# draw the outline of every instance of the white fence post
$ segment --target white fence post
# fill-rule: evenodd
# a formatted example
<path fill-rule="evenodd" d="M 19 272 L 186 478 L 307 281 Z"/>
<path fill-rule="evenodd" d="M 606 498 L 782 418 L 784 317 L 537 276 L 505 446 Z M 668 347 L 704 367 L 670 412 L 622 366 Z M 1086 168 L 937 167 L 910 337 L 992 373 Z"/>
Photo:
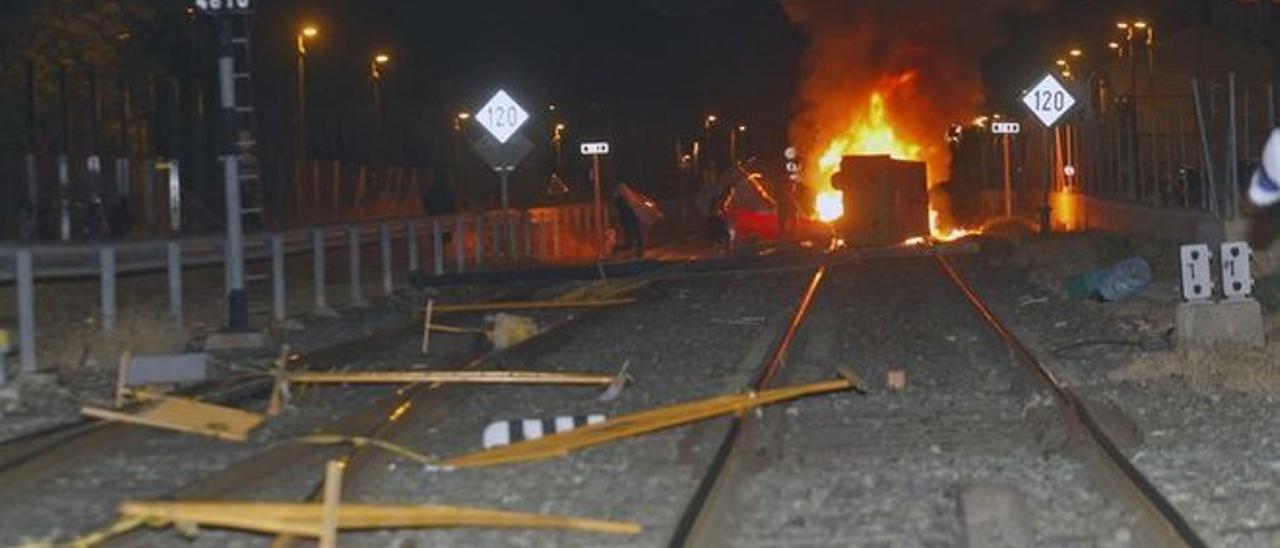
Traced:
<path fill-rule="evenodd" d="M 327 290 L 325 253 L 326 249 L 326 236 L 324 228 L 313 228 L 311 232 L 313 256 L 313 275 L 314 307 L 318 310 L 327 309 L 326 288 Z"/>
<path fill-rule="evenodd" d="M 454 249 L 455 253 L 455 265 L 457 274 L 465 272 L 465 224 L 463 215 L 458 215 L 455 219 L 455 228 L 453 236 Z"/>
<path fill-rule="evenodd" d="M 419 263 L 419 224 L 415 221 L 408 221 L 406 224 L 406 241 L 408 257 L 407 258 L 407 270 L 412 273 L 420 270 Z"/>
<path fill-rule="evenodd" d="M 384 294 L 388 296 L 392 295 L 394 291 L 394 284 L 392 268 L 392 256 L 390 226 L 388 223 L 382 223 L 379 227 L 379 242 L 382 271 L 382 282 Z"/>
<path fill-rule="evenodd" d="M 433 271 L 436 276 L 444 275 L 444 259 L 443 238 L 440 220 L 436 218 L 432 220 L 432 242 L 433 264 Z"/>
<path fill-rule="evenodd" d="M 270 236 L 270 246 L 272 270 L 272 306 L 273 318 L 278 322 L 283 322 L 287 317 L 286 298 L 286 287 L 284 241 L 283 235 L 277 233 Z"/>
<path fill-rule="evenodd" d="M 102 330 L 110 335 L 114 330 L 117 316 L 116 303 L 116 264 L 114 247 L 108 245 L 99 247 L 99 261 L 102 319 Z"/>
<path fill-rule="evenodd" d="M 350 295 L 351 303 L 356 306 L 363 306 L 365 303 L 362 293 L 361 270 L 361 229 L 358 225 L 348 228 L 349 282 L 350 280 Z"/>
<path fill-rule="evenodd" d="M 166 243 L 166 265 L 168 293 L 169 317 L 180 331 L 183 326 L 183 311 L 182 295 L 183 291 L 181 245 L 180 241 L 173 240 Z"/>
<path fill-rule="evenodd" d="M 37 360 L 35 311 L 34 268 L 31 249 L 26 248 L 18 250 L 16 256 L 16 267 L 18 300 L 20 360 L 23 373 L 35 373 L 38 368 Z"/>

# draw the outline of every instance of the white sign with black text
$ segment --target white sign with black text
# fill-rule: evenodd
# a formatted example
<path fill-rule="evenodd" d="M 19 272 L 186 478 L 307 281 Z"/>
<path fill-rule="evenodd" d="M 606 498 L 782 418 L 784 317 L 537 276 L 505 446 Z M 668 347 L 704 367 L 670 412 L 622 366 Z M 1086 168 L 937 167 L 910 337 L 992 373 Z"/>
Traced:
<path fill-rule="evenodd" d="M 991 126 L 991 130 L 993 134 L 1019 134 L 1021 130 L 1020 124 L 1016 122 L 994 122 Z"/>
<path fill-rule="evenodd" d="M 603 155 L 608 155 L 610 151 L 609 142 L 594 142 L 590 143 L 581 143 L 581 154 L 586 156 Z"/>
<path fill-rule="evenodd" d="M 528 114 L 505 90 L 500 90 L 474 115 L 478 122 L 500 143 L 505 144 L 511 137 L 529 118 Z"/>
<path fill-rule="evenodd" d="M 1046 76 L 1023 96 L 1023 102 L 1042 123 L 1046 128 L 1051 128 L 1076 104 L 1076 100 L 1052 74 Z"/>

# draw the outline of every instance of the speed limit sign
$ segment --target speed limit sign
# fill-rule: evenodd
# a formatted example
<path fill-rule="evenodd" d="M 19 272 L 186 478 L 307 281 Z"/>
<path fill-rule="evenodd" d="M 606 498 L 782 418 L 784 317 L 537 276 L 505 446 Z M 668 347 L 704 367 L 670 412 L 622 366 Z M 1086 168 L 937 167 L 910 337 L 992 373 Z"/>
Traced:
<path fill-rule="evenodd" d="M 1042 123 L 1046 127 L 1052 127 L 1057 122 L 1076 104 L 1076 100 L 1054 76 L 1049 74 L 1023 96 L 1023 102 Z"/>

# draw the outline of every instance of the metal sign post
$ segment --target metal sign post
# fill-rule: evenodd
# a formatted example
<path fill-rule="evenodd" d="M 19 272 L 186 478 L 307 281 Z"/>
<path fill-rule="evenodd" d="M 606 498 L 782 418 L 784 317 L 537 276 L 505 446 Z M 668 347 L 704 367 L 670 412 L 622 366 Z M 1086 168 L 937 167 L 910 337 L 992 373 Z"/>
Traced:
<path fill-rule="evenodd" d="M 997 122 L 992 124 L 992 132 L 1002 136 L 1004 179 L 1004 203 L 1005 217 L 1010 219 L 1013 215 L 1013 199 L 1011 165 L 1011 137 L 1021 132 L 1020 124 L 1016 122 Z"/>
<path fill-rule="evenodd" d="M 600 163 L 600 157 L 609 154 L 610 148 L 608 142 L 596 142 L 594 143 L 583 143 L 580 148 L 581 154 L 592 157 L 593 165 L 593 178 L 594 194 L 593 205 L 595 230 L 597 234 L 597 240 L 600 247 L 600 252 L 603 253 L 604 215 L 602 195 L 602 185 Z"/>
<path fill-rule="evenodd" d="M 499 90 L 474 116 L 476 120 L 487 132 L 489 138 L 473 142 L 473 147 L 498 175 L 500 180 L 500 197 L 503 216 L 500 222 L 506 225 L 506 250 L 513 259 L 516 255 L 515 226 L 510 217 L 509 177 L 516 167 L 533 149 L 532 143 L 522 136 L 518 136 L 517 132 L 531 117 L 505 90 Z M 498 252 L 503 253 L 500 242 Z"/>
<path fill-rule="evenodd" d="M 1075 99 L 1052 74 L 1045 76 L 1040 82 L 1025 93 L 1022 98 L 1023 102 L 1043 125 L 1045 130 L 1046 158 L 1045 183 L 1041 208 L 1041 233 L 1047 235 L 1051 230 L 1051 193 L 1055 170 L 1050 166 L 1053 162 L 1054 149 L 1049 139 L 1050 132 L 1056 123 L 1061 120 L 1076 103 Z"/>
<path fill-rule="evenodd" d="M 219 66 L 220 96 L 224 119 L 223 165 L 224 182 L 227 257 L 227 328 L 233 331 L 243 331 L 249 328 L 248 304 L 245 289 L 242 208 L 237 139 L 239 121 L 236 109 L 236 93 L 234 47 L 232 40 L 232 14 L 249 10 L 251 6 L 250 0 L 195 0 L 195 7 L 202 11 L 218 17 L 220 25 L 220 49 Z"/>

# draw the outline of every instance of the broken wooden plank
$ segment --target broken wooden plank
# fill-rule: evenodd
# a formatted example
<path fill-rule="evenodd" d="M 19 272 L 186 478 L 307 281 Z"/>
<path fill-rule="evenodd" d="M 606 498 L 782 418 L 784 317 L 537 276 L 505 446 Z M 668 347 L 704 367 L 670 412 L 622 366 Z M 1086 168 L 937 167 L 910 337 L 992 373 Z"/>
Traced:
<path fill-rule="evenodd" d="M 322 501 L 322 517 L 318 544 L 320 548 L 337 548 L 337 541 L 339 509 L 342 485 L 342 478 L 344 466 L 341 461 L 331 460 L 326 463 L 326 469 L 324 487 L 324 493 Z"/>
<path fill-rule="evenodd" d="M 133 413 L 129 413 L 87 406 L 81 409 L 82 414 L 100 419 L 208 436 L 233 441 L 246 441 L 249 433 L 263 421 L 262 415 L 232 408 L 172 397 L 159 397 L 154 404 Z"/>
<path fill-rule="evenodd" d="M 429 350 L 430 336 L 430 328 L 432 323 L 434 304 L 434 299 L 429 299 L 425 308 L 424 316 L 421 353 L 424 355 L 428 354 Z"/>
<path fill-rule="evenodd" d="M 518 310 L 592 308 L 626 305 L 634 303 L 637 299 L 618 299 L 581 300 L 565 301 L 522 301 L 443 305 L 435 305 L 433 314 L 472 312 L 507 311 Z"/>
<path fill-rule="evenodd" d="M 855 378 L 842 378 L 828 381 L 751 393 L 722 396 L 649 410 L 618 417 L 605 422 L 537 439 L 463 455 L 444 461 L 441 468 L 471 468 L 545 459 L 563 456 L 573 451 L 620 439 L 645 434 L 718 416 L 740 413 L 753 408 L 812 395 L 861 388 L 861 382 Z"/>
<path fill-rule="evenodd" d="M 639 523 L 439 505 L 341 504 L 337 518 L 337 529 L 343 531 L 360 530 L 460 527 L 560 529 L 615 534 L 638 534 L 642 528 Z M 319 503 L 280 503 L 240 501 L 197 502 L 180 501 L 176 502 L 126 502 L 121 505 L 121 512 L 125 517 L 163 523 L 195 523 L 199 525 L 267 533 L 285 533 L 314 538 L 319 538 L 324 507 Z"/>
<path fill-rule="evenodd" d="M 445 383 L 485 384 L 533 384 L 588 385 L 608 386 L 615 381 L 616 376 L 595 374 L 510 371 L 373 371 L 369 372 L 298 372 L 285 374 L 284 379 L 289 382 L 309 384 L 378 384 Z"/>

